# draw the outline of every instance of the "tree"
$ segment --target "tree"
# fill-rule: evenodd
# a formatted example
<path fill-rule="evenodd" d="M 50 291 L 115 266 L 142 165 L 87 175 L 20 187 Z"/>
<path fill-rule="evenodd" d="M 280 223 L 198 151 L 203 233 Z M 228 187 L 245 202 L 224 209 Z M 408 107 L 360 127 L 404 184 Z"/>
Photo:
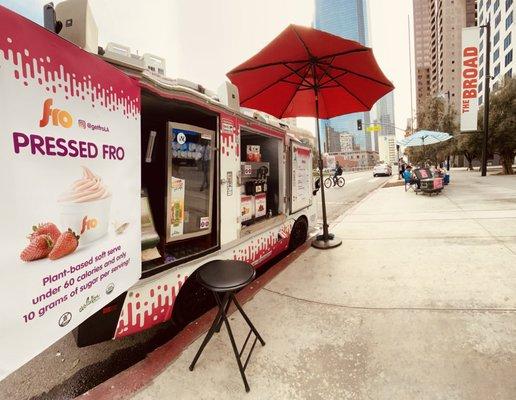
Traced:
<path fill-rule="evenodd" d="M 458 130 L 456 111 L 445 100 L 440 97 L 430 97 L 418 112 L 418 129 L 445 132 L 455 136 Z M 410 149 L 408 152 L 412 160 L 417 163 L 423 163 L 429 161 L 436 165 L 452 155 L 454 153 L 456 144 L 454 137 L 446 142 L 430 145 L 421 146 Z"/>
<path fill-rule="evenodd" d="M 468 163 L 468 170 L 473 170 L 473 159 L 481 157 L 482 149 L 482 135 L 478 132 L 474 132 L 472 133 L 462 134 L 457 138 L 456 145 L 456 150 L 455 154 L 462 155 L 465 157 Z M 482 126 L 480 121 L 478 126 Z"/>
<path fill-rule="evenodd" d="M 501 87 L 493 93 L 490 103 L 489 122 L 489 143 L 493 152 L 501 157 L 504 174 L 513 174 L 512 165 L 516 155 L 516 78 L 509 78 L 504 80 Z"/>

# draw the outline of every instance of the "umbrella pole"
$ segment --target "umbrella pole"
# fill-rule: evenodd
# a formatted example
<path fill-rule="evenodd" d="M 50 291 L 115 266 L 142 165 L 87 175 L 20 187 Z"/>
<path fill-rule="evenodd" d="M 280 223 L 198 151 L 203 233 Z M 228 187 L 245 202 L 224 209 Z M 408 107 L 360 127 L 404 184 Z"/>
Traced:
<path fill-rule="evenodd" d="M 319 249 L 328 249 L 336 247 L 342 244 L 342 240 L 329 233 L 329 228 L 327 220 L 327 215 L 325 199 L 325 191 L 323 175 L 323 166 L 321 146 L 321 139 L 319 123 L 319 114 L 318 91 L 316 85 L 314 88 L 316 111 L 316 125 L 318 148 L 318 154 L 319 158 L 318 162 L 320 182 L 323 219 L 323 234 L 316 237 L 312 242 L 312 246 Z M 315 71 L 315 66 L 312 67 Z M 314 76 L 316 76 L 314 72 Z"/>

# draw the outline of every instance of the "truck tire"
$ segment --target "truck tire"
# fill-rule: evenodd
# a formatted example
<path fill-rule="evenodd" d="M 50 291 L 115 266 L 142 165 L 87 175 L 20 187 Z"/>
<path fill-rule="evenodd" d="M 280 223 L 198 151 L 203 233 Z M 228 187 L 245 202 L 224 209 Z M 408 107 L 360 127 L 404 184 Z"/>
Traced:
<path fill-rule="evenodd" d="M 289 248 L 288 246 L 289 251 L 293 251 L 300 246 L 306 241 L 308 232 L 308 223 L 307 218 L 303 216 L 298 218 L 294 224 L 292 228 L 291 234 L 289 242 Z"/>
<path fill-rule="evenodd" d="M 216 305 L 213 295 L 206 289 L 199 284 L 194 273 L 187 280 L 179 292 L 173 307 L 172 320 L 177 328 L 182 329 L 205 313 Z"/>

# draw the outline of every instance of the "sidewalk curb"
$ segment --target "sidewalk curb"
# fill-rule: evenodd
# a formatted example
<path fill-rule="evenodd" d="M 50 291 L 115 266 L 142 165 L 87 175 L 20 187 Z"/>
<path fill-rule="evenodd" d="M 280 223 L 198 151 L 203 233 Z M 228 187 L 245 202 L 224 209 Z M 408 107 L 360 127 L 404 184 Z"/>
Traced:
<path fill-rule="evenodd" d="M 164 371 L 167 367 L 181 355 L 185 349 L 208 330 L 216 313 L 215 307 L 203 315 L 183 329 L 178 335 L 162 346 L 153 351 L 143 360 L 124 371 L 77 397 L 75 399 L 88 398 L 98 400 L 118 400 L 127 399 L 150 384 L 154 378 Z M 237 294 L 238 301 L 243 305 L 252 299 L 268 283 L 311 247 L 311 236 L 308 241 L 276 264 L 245 288 Z M 230 310 L 229 315 L 235 311 L 234 305 Z M 192 373 L 186 370 L 177 373 Z"/>

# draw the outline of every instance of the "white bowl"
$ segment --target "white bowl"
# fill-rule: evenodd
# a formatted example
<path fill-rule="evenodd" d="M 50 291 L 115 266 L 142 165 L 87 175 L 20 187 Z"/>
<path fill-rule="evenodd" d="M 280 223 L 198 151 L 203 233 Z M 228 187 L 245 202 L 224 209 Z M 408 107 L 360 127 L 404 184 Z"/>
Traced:
<path fill-rule="evenodd" d="M 76 234 L 80 236 L 79 242 L 79 246 L 90 243 L 102 237 L 108 232 L 110 211 L 112 196 L 103 199 L 79 203 L 68 202 L 60 204 L 60 210 L 61 228 L 63 232 L 69 228 L 73 230 Z"/>

